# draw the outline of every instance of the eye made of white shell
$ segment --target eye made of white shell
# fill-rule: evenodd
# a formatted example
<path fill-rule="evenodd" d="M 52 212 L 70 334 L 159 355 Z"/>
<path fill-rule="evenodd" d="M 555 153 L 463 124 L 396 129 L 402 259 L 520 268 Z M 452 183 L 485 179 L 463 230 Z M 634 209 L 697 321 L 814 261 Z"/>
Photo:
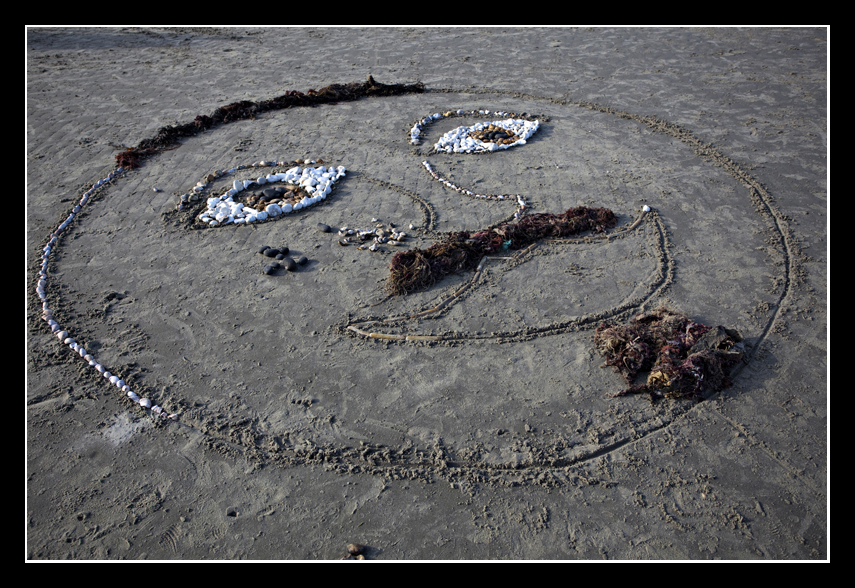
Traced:
<path fill-rule="evenodd" d="M 434 146 L 435 152 L 458 153 L 483 153 L 496 151 L 526 144 L 527 139 L 533 135 L 539 127 L 539 121 L 530 121 L 519 119 L 507 119 L 486 123 L 481 123 L 471 126 L 460 126 L 444 134 Z"/>

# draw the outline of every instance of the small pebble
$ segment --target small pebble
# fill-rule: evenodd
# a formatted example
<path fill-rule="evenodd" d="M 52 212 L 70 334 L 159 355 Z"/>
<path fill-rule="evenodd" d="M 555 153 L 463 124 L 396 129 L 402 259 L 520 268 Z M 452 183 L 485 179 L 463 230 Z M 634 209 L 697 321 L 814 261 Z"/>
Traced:
<path fill-rule="evenodd" d="M 290 257 L 286 257 L 286 258 L 282 260 L 285 268 L 289 271 L 295 271 L 297 267 L 297 265 L 295 261 L 291 258 Z"/>
<path fill-rule="evenodd" d="M 317 227 L 320 231 L 324 233 L 328 233 L 331 232 L 331 228 L 327 225 L 322 223 L 318 223 Z"/>
<path fill-rule="evenodd" d="M 304 265 L 306 264 L 308 260 L 306 256 L 300 256 L 296 261 L 297 264 L 300 265 Z"/>

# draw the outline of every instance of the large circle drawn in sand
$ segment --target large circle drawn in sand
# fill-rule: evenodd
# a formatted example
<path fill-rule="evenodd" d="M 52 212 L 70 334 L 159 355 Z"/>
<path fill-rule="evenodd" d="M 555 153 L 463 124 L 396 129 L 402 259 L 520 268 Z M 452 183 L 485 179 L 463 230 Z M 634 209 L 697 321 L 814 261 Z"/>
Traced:
<path fill-rule="evenodd" d="M 476 186 L 488 193 L 523 193 L 536 211 L 559 212 L 578 205 L 609 207 L 627 223 L 645 203 L 656 210 L 667 232 L 668 252 L 676 269 L 672 285 L 658 295 L 704 323 L 733 326 L 749 337 L 763 332 L 765 319 L 751 313 L 760 302 L 776 301 L 774 251 L 763 248 L 768 223 L 756 213 L 746 188 L 725 170 L 708 164 L 682 142 L 640 120 L 553 102 L 505 95 L 456 93 L 388 98 L 324 107 L 324 125 L 318 125 L 318 109 L 295 109 L 221 127 L 158 156 L 120 180 L 75 229 L 53 276 L 80 305 L 104 310 L 75 325 L 84 341 L 93 342 L 102 363 L 156 394 L 158 403 L 181 412 L 182 423 L 202 431 L 215 442 L 253 450 L 258 459 L 291 463 L 317 461 L 394 476 L 416 471 L 452 471 L 479 479 L 513 470 L 519 476 L 559 475 L 567 466 L 658 429 L 692 406 L 685 403 L 648 404 L 643 398 L 607 399 L 621 384 L 618 374 L 599 369 L 589 330 L 579 330 L 502 345 L 489 340 L 451 346 L 382 343 L 349 336 L 339 327 L 380 298 L 390 256 L 339 247 L 336 237 L 316 231 L 317 223 L 356 226 L 376 218 L 405 226 L 424 219 L 419 203 L 401 193 L 409 190 L 432 205 L 438 232 L 485 227 L 513 212 L 513 204 L 477 201 L 445 188 L 424 172 L 419 155 L 399 146 L 413 114 L 452 108 L 476 108 L 487 103 L 506 111 L 543 112 L 545 122 L 524 148 L 470 158 L 457 154 L 436 154 L 431 161 L 461 185 Z M 417 326 L 428 331 L 490 332 L 557 323 L 574 316 L 595 316 L 636 297 L 659 271 L 657 228 L 648 222 L 637 233 L 610 243 L 544 244 L 526 261 L 508 269 L 492 266 L 483 284 L 445 314 Z M 349 176 L 328 200 L 284 222 L 194 232 L 169 222 L 177 197 L 208 172 L 251 159 L 321 157 L 345 165 Z M 286 245 L 311 259 L 305 270 L 274 279 L 262 273 L 259 245 Z M 423 307 L 465 279 L 459 276 L 429 292 L 385 303 L 371 312 L 402 312 Z M 135 264 L 135 250 L 154 247 L 163 254 L 146 268 Z M 426 132 L 426 142 L 444 131 L 440 120 Z M 425 233 L 409 245 L 425 247 L 432 241 Z M 251 136 L 252 153 L 233 151 Z"/>

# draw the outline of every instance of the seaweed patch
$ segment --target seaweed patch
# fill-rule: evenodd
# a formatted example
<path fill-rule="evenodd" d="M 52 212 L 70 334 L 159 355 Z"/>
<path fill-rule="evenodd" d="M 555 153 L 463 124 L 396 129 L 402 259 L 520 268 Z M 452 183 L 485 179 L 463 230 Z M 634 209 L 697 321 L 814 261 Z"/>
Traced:
<path fill-rule="evenodd" d="M 310 89 L 305 93 L 292 90 L 272 99 L 258 102 L 244 100 L 232 103 L 215 109 L 210 115 L 197 115 L 193 122 L 177 125 L 170 125 L 160 128 L 155 137 L 141 141 L 135 148 L 129 148 L 116 155 L 117 164 L 126 169 L 133 169 L 141 166 L 141 160 L 166 150 L 172 149 L 178 146 L 180 139 L 193 136 L 218 126 L 239 120 L 254 119 L 256 115 L 265 112 L 300 106 L 311 106 L 357 100 L 365 97 L 390 96 L 412 93 L 421 93 L 426 90 L 422 83 L 410 84 L 383 84 L 375 81 L 370 75 L 365 83 L 330 84 L 318 91 Z"/>
<path fill-rule="evenodd" d="M 617 218 L 611 210 L 604 208 L 577 207 L 568 209 L 564 214 L 541 213 L 526 216 L 514 223 L 503 223 L 471 234 L 466 231 L 447 233 L 445 237 L 425 250 L 417 249 L 396 253 L 391 262 L 388 289 L 393 295 L 402 295 L 428 288 L 450 274 L 474 270 L 485 256 L 505 250 L 520 250 L 543 238 L 552 237 L 566 237 L 590 230 L 601 231 L 616 226 Z"/>
<path fill-rule="evenodd" d="M 596 347 L 606 360 L 604 366 L 612 366 L 623 376 L 629 387 L 611 396 L 644 393 L 649 394 L 652 401 L 661 398 L 688 398 L 699 400 L 730 385 L 729 373 L 743 358 L 745 351 L 742 337 L 737 331 L 720 326 L 710 327 L 694 321 L 684 314 L 662 306 L 652 312 L 639 314 L 626 325 L 603 323 L 596 330 L 594 340 Z M 636 377 L 642 372 L 650 371 L 645 384 L 635 384 Z"/>

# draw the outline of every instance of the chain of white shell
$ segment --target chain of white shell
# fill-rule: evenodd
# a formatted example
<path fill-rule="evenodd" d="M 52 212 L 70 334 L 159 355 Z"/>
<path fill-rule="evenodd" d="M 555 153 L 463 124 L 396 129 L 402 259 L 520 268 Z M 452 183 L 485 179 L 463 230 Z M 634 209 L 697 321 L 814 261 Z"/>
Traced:
<path fill-rule="evenodd" d="M 499 150 L 525 144 L 527 139 L 539 128 L 539 120 L 530 121 L 520 118 L 521 115 L 500 111 L 458 109 L 430 115 L 417 122 L 410 131 L 411 144 L 418 145 L 424 126 L 440 119 L 457 116 L 469 116 L 510 117 L 505 120 L 477 124 L 472 127 L 461 126 L 444 134 L 434 146 L 434 152 L 480 153 Z M 525 198 L 521 195 L 493 195 L 479 194 L 458 186 L 438 174 L 427 161 L 423 161 L 423 166 L 433 178 L 448 187 L 460 193 L 474 198 L 494 200 L 516 200 L 519 207 L 513 217 L 517 219 L 525 213 L 527 205 Z M 491 124 L 507 130 L 515 134 L 520 139 L 512 144 L 504 145 L 464 137 L 472 132 L 482 130 Z"/>
<path fill-rule="evenodd" d="M 518 218 L 525 212 L 527 204 L 524 196 L 517 194 L 509 194 L 493 195 L 479 194 L 471 191 L 465 188 L 460 187 L 443 177 L 433 169 L 429 162 L 423 160 L 422 164 L 431 177 L 448 187 L 462 194 L 475 198 L 493 200 L 512 200 L 516 199 L 519 208 L 513 217 Z"/>
<path fill-rule="evenodd" d="M 83 359 L 94 370 L 101 374 L 126 395 L 129 399 L 164 419 L 178 420 L 178 415 L 174 413 L 170 414 L 161 406 L 153 405 L 151 400 L 147 398 L 140 398 L 125 381 L 108 371 L 106 367 L 99 363 L 85 347 L 77 342 L 55 319 L 54 314 L 48 303 L 46 292 L 48 277 L 47 269 L 51 254 L 56 246 L 59 238 L 76 216 L 88 202 L 94 192 L 124 172 L 123 168 L 118 168 L 112 172 L 105 178 L 97 182 L 85 193 L 69 215 L 51 234 L 47 243 L 43 249 L 36 291 L 42 305 L 42 318 L 47 324 L 54 335 Z"/>

